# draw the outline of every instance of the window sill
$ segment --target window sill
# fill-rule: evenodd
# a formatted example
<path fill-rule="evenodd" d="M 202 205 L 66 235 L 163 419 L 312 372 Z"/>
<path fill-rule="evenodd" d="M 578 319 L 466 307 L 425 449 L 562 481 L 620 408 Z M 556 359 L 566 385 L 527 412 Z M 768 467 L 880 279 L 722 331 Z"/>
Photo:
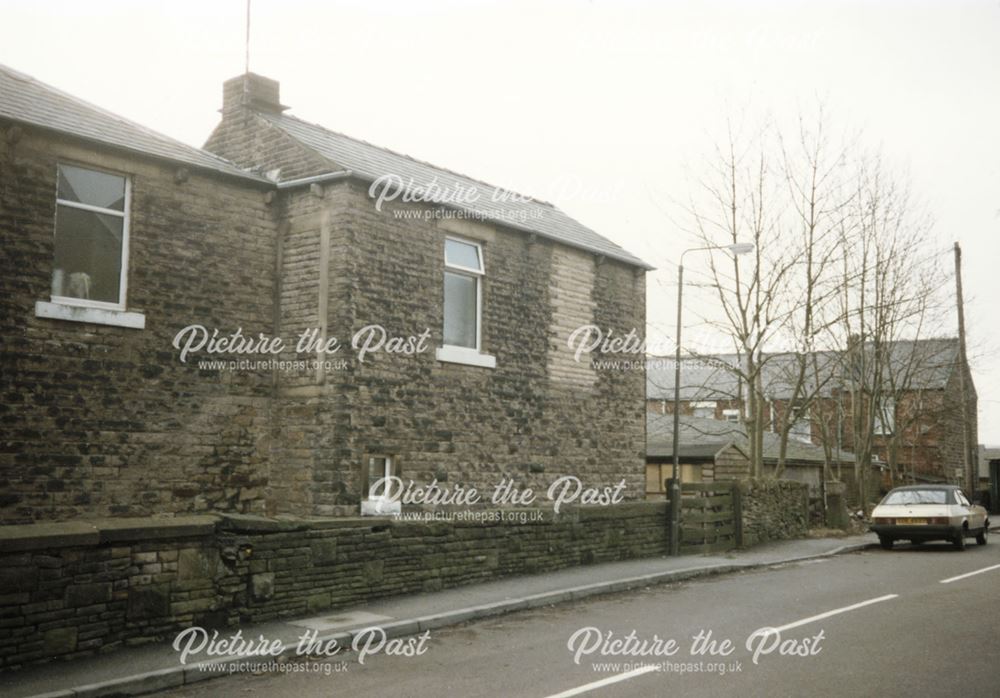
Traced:
<path fill-rule="evenodd" d="M 35 305 L 35 316 L 41 318 L 70 321 L 138 329 L 145 329 L 145 316 L 141 313 L 71 305 L 51 302 L 37 301 Z"/>
<path fill-rule="evenodd" d="M 436 360 L 444 362 L 462 364 L 492 369 L 496 367 L 496 359 L 493 355 L 483 354 L 470 348 L 445 345 L 436 349 Z"/>
<path fill-rule="evenodd" d="M 401 503 L 398 501 L 391 501 L 375 499 L 361 500 L 361 516 L 385 516 L 396 515 L 401 512 Z"/>

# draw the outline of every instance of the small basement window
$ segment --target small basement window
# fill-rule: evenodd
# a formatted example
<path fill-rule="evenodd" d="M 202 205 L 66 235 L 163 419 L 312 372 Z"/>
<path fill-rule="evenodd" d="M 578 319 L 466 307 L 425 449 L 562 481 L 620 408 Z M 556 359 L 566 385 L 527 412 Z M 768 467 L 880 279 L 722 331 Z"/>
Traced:
<path fill-rule="evenodd" d="M 397 514 L 401 511 L 400 502 L 391 500 L 387 495 L 391 493 L 389 478 L 399 477 L 398 459 L 390 455 L 382 455 L 368 455 L 363 467 L 361 489 L 363 496 L 361 504 L 361 515 L 380 515 Z"/>

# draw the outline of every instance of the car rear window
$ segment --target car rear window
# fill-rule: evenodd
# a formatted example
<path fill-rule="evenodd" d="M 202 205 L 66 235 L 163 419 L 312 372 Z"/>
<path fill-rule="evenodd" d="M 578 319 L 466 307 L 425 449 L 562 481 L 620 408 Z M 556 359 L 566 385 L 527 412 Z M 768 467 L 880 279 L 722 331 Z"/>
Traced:
<path fill-rule="evenodd" d="M 949 503 L 947 490 L 929 490 L 899 490 L 890 492 L 882 502 L 882 504 L 891 505 L 943 504 Z"/>

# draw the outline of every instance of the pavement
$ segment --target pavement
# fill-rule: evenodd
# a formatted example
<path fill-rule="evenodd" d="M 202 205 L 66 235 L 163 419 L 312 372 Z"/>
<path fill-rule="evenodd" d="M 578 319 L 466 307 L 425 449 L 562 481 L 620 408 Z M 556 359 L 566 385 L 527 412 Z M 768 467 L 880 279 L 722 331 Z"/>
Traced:
<path fill-rule="evenodd" d="M 311 641 L 326 644 L 333 639 L 344 648 L 361 632 L 378 625 L 388 638 L 401 638 L 470 621 L 617 592 L 642 589 L 663 584 L 821 558 L 861 550 L 878 544 L 873 533 L 851 537 L 804 539 L 777 542 L 719 555 L 648 558 L 577 567 L 535 575 L 514 577 L 418 595 L 388 598 L 359 607 L 278 622 L 245 625 L 220 632 L 220 637 L 228 637 L 239 630 L 245 639 L 261 637 L 281 641 L 286 650 L 269 658 L 294 657 L 302 634 L 309 632 Z M 8 698 L 24 698 L 30 696 L 93 698 L 99 696 L 139 694 L 185 686 L 228 675 L 235 663 L 246 662 L 246 657 L 212 657 L 192 651 L 185 664 L 169 640 L 68 661 L 38 665 L 0 674 L 0 694 Z"/>

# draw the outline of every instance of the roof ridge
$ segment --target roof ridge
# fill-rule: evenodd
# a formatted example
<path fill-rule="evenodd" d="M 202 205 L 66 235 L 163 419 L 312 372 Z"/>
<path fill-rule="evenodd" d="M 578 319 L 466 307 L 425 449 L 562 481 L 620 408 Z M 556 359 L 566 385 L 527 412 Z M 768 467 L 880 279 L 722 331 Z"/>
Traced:
<path fill-rule="evenodd" d="M 253 173 L 228 160 L 208 151 L 195 147 L 115 113 L 105 108 L 76 96 L 39 79 L 0 63 L 0 70 L 9 74 L 12 78 L 21 82 L 31 84 L 53 93 L 78 105 L 97 112 L 102 116 L 136 129 L 157 140 L 175 146 L 179 146 L 193 152 L 217 161 L 254 177 Z"/>
<path fill-rule="evenodd" d="M 555 210 L 561 210 L 550 202 L 513 189 L 490 183 L 484 180 L 465 174 L 381 145 L 332 129 L 322 124 L 304 119 L 293 114 L 284 114 L 277 115 L 278 119 L 292 119 L 305 125 L 321 129 L 332 134 L 339 136 L 420 164 L 491 188 L 500 190 L 524 197 L 535 203 L 547 206 Z M 268 114 L 262 114 L 267 118 Z"/>

